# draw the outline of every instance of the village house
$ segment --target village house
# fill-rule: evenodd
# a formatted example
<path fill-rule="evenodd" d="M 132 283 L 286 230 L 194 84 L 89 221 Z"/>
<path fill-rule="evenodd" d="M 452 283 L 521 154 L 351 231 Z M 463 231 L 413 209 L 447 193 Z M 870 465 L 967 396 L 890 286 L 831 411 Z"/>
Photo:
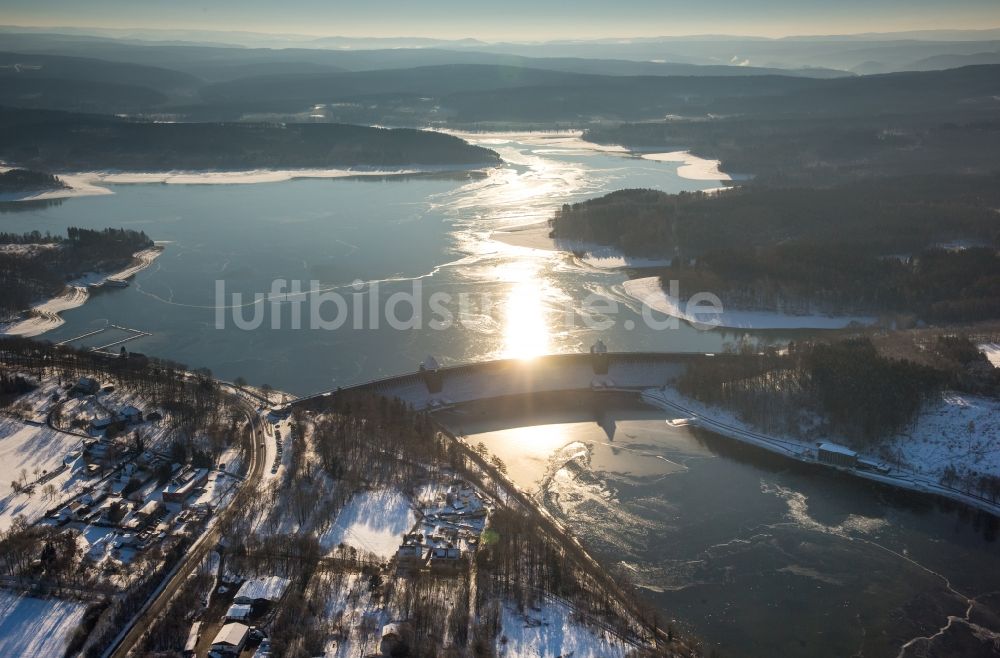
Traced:
<path fill-rule="evenodd" d="M 232 622 L 224 625 L 212 641 L 211 650 L 222 655 L 234 656 L 239 655 L 246 643 L 249 631 L 249 627 L 245 624 L 237 622 Z"/>
<path fill-rule="evenodd" d="M 384 625 L 381 630 L 381 637 L 379 647 L 379 651 L 382 656 L 387 656 L 404 655 L 407 649 L 406 642 L 406 635 L 410 633 L 409 625 L 404 622 L 392 622 Z"/>
<path fill-rule="evenodd" d="M 188 470 L 183 472 L 169 482 L 162 490 L 162 498 L 164 502 L 183 504 L 192 494 L 195 490 L 204 485 L 207 481 L 209 473 L 208 469 L 200 468 L 202 469 Z"/>
<path fill-rule="evenodd" d="M 413 568 L 417 568 L 423 565 L 424 561 L 424 547 L 419 544 L 404 543 L 397 549 L 397 567 L 402 569 Z"/>
<path fill-rule="evenodd" d="M 127 423 L 133 424 L 142 422 L 143 416 L 142 411 L 132 405 L 127 405 L 121 409 L 119 413 L 120 418 Z"/>
<path fill-rule="evenodd" d="M 251 614 L 252 605 L 248 604 L 241 604 L 235 603 L 230 606 L 224 616 L 224 620 L 227 622 L 235 621 L 244 622 L 248 620 Z"/>
<path fill-rule="evenodd" d="M 143 507 L 136 511 L 131 519 L 126 523 L 126 527 L 137 530 L 141 530 L 147 527 L 161 516 L 165 510 L 163 503 L 159 501 L 152 500 L 144 504 Z"/>
<path fill-rule="evenodd" d="M 245 581 L 238 590 L 234 598 L 234 603 L 241 604 L 248 604 L 256 606 L 276 603 L 282 598 L 290 583 L 288 579 L 276 576 L 267 576 L 269 577 L 256 578 Z"/>
<path fill-rule="evenodd" d="M 73 387 L 71 391 L 87 395 L 96 394 L 100 389 L 100 384 L 96 379 L 89 377 L 81 377 Z"/>
<path fill-rule="evenodd" d="M 466 565 L 461 549 L 456 547 L 436 547 L 431 552 L 431 567 L 432 571 L 440 571 L 451 572 L 459 570 Z"/>

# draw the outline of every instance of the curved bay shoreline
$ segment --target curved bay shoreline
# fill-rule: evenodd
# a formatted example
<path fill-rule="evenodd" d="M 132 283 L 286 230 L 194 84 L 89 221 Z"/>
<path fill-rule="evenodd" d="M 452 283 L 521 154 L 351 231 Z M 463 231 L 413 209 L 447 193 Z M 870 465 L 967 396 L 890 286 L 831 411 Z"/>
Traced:
<path fill-rule="evenodd" d="M 35 337 L 57 328 L 64 323 L 61 313 L 82 306 L 90 298 L 89 287 L 109 281 L 123 282 L 150 266 L 163 251 L 163 245 L 158 245 L 135 253 L 131 264 L 124 269 L 111 273 L 96 273 L 84 276 L 71 282 L 61 295 L 34 305 L 24 318 L 10 323 L 0 331 L 0 334 L 10 336 Z"/>

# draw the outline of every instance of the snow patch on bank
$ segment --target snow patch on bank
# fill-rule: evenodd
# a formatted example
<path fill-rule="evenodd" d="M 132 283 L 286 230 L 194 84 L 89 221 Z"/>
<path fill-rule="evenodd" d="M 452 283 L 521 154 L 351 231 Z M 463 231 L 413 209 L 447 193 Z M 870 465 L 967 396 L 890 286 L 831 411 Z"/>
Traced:
<path fill-rule="evenodd" d="M 286 169 L 275 170 L 265 169 L 241 171 L 197 171 L 183 170 L 152 172 L 85 172 L 57 175 L 69 188 L 34 192 L 0 194 L 0 202 L 8 201 L 13 202 L 37 201 L 114 194 L 106 185 L 127 184 L 165 184 L 212 185 L 251 184 L 281 182 L 299 179 L 331 179 L 365 177 L 389 177 L 484 170 L 487 165 L 471 166 L 467 165 L 437 166 L 413 164 L 406 167 L 391 169 L 360 168 L 356 169 Z"/>
<path fill-rule="evenodd" d="M 1000 368 L 1000 343 L 985 343 L 978 346 L 979 350 L 983 353 L 994 367 Z"/>
<path fill-rule="evenodd" d="M 733 180 L 732 176 L 723 172 L 719 168 L 721 161 L 704 159 L 685 151 L 675 151 L 664 153 L 647 153 L 640 155 L 642 159 L 659 162 L 676 162 L 681 163 L 677 170 L 677 175 L 690 180 L 725 181 Z"/>
<path fill-rule="evenodd" d="M 13 192 L 0 194 L 0 202 L 27 202 L 112 194 L 111 190 L 96 184 L 93 174 L 62 174 L 57 177 L 69 187 L 40 191 Z M 0 173 L 9 170 L 9 167 L 0 167 Z"/>
<path fill-rule="evenodd" d="M 681 319 L 689 323 L 715 327 L 749 329 L 839 329 L 855 324 L 873 324 L 877 318 L 865 316 L 830 316 L 817 314 L 805 315 L 796 315 L 767 311 L 723 310 L 722 314 L 707 310 L 706 306 L 689 308 L 687 304 L 669 296 L 660 285 L 659 277 L 646 277 L 627 281 L 623 285 L 624 291 L 628 296 L 658 312 Z"/>
<path fill-rule="evenodd" d="M 615 247 L 562 239 L 556 239 L 553 244 L 560 250 L 581 254 L 578 258 L 581 262 L 598 269 L 640 268 L 661 267 L 669 266 L 672 260 L 668 258 L 650 258 L 631 256 L 625 254 Z"/>
<path fill-rule="evenodd" d="M 978 474 L 1000 475 L 1000 400 L 992 398 L 948 392 L 938 400 L 927 404 L 911 427 L 894 437 L 887 446 L 903 462 L 919 473 L 939 476 L 951 465 L 960 477 Z"/>
<path fill-rule="evenodd" d="M 335 179 L 344 178 L 400 176 L 434 173 L 443 173 L 480 170 L 483 166 L 456 165 L 452 166 L 431 166 L 414 164 L 405 167 L 390 169 L 364 168 L 328 169 L 263 169 L 239 171 L 198 171 L 180 170 L 160 172 L 93 172 L 80 175 L 107 184 L 170 184 L 203 185 L 254 184 L 278 182 L 300 179 Z"/>

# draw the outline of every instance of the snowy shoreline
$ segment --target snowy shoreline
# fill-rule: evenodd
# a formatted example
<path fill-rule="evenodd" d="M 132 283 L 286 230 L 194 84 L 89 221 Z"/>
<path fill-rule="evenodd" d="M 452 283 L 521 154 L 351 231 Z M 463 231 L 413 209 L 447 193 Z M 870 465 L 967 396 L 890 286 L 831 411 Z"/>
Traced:
<path fill-rule="evenodd" d="M 579 241 L 549 238 L 550 227 L 546 224 L 532 224 L 527 226 L 497 230 L 490 234 L 490 239 L 511 246 L 550 252 L 572 254 L 581 262 L 596 269 L 609 270 L 627 268 L 647 268 L 668 266 L 672 260 L 668 258 L 650 258 L 629 256 L 614 247 Z"/>
<path fill-rule="evenodd" d="M 65 311 L 80 307 L 89 299 L 89 286 L 110 281 L 124 281 L 150 266 L 162 252 L 163 248 L 158 246 L 133 253 L 133 262 L 122 270 L 108 274 L 87 275 L 70 283 L 61 295 L 34 305 L 27 316 L 20 320 L 15 321 L 0 329 L 0 334 L 10 336 L 33 337 L 43 334 L 62 325 L 64 321 L 60 314 Z"/>
<path fill-rule="evenodd" d="M 940 473 L 932 467 L 941 465 L 933 463 L 918 449 L 908 456 L 914 464 L 894 468 L 886 473 L 849 467 L 818 461 L 813 446 L 803 441 L 766 435 L 754 430 L 731 414 L 683 397 L 677 391 L 662 389 L 648 389 L 641 394 L 643 401 L 668 411 L 681 413 L 694 425 L 734 440 L 801 462 L 830 468 L 853 476 L 902 489 L 936 495 L 1000 517 L 1000 504 L 942 484 L 940 480 Z M 1000 447 L 992 454 L 994 475 L 1000 468 Z M 941 415 L 939 408 L 925 411 L 925 416 Z M 898 435 L 891 439 L 897 444 L 904 436 Z M 932 425 L 927 430 L 932 432 L 938 429 Z M 993 412 L 987 411 L 986 416 L 991 417 Z M 872 458 L 859 454 L 863 458 Z"/>
<path fill-rule="evenodd" d="M 684 303 L 679 300 L 671 298 L 662 288 L 658 277 L 645 277 L 626 281 L 623 285 L 625 294 L 637 301 L 663 314 L 683 320 L 694 325 L 735 329 L 840 329 L 855 324 L 873 324 L 877 318 L 862 316 L 794 315 L 769 311 L 724 311 L 718 315 L 714 312 L 687 312 L 683 307 Z"/>
<path fill-rule="evenodd" d="M 675 162 L 680 164 L 677 169 L 677 174 L 681 177 L 691 180 L 706 181 L 731 181 L 735 179 L 730 175 L 723 172 L 718 168 L 721 164 L 721 160 L 710 160 L 694 155 L 687 151 L 674 151 L 661 153 L 643 153 L 639 155 L 642 159 L 659 162 Z"/>
<path fill-rule="evenodd" d="M 483 171 L 490 166 L 486 164 L 476 165 L 432 166 L 413 164 L 402 168 L 390 169 L 363 168 L 351 169 L 267 169 L 222 171 L 208 170 L 183 170 L 136 172 L 97 171 L 56 174 L 69 187 L 37 193 L 9 194 L 0 195 L 0 202 L 26 202 L 114 194 L 112 190 L 102 185 L 150 184 L 219 185 L 272 183 L 303 179 L 343 179 L 373 177 L 401 177 L 425 174 L 441 174 Z"/>

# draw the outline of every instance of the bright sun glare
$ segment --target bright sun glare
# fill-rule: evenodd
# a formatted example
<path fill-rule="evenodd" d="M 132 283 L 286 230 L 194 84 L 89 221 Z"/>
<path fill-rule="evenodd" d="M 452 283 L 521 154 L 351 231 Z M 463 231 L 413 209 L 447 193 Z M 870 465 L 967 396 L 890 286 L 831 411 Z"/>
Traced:
<path fill-rule="evenodd" d="M 501 267 L 501 278 L 512 282 L 503 306 L 504 318 L 503 338 L 504 342 L 503 356 L 507 358 L 529 359 L 549 352 L 551 348 L 550 335 L 541 284 L 537 276 L 538 266 L 528 261 Z"/>

